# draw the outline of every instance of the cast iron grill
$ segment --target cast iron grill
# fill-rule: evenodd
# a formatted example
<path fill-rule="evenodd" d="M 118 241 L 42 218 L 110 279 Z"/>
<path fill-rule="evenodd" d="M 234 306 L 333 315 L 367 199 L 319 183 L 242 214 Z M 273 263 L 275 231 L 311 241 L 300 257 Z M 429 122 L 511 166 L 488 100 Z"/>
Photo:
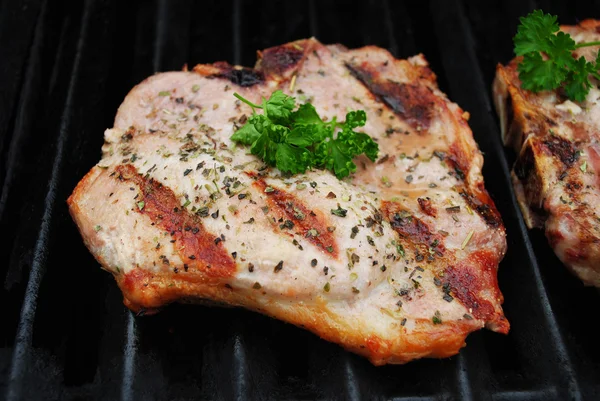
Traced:
<path fill-rule="evenodd" d="M 600 16 L 599 1 L 443 1 L 363 1 L 357 4 L 341 1 L 228 1 L 0 0 L 0 255 L 2 322 L 0 330 L 0 397 L 9 400 L 34 399 L 143 399 L 258 399 L 533 400 L 600 399 L 600 352 L 595 329 L 599 292 L 584 287 L 561 266 L 540 231 L 526 231 L 510 184 L 509 169 L 515 155 L 502 148 L 490 91 L 496 62 L 506 62 L 512 57 L 511 40 L 520 16 L 537 7 L 559 15 L 562 24 Z M 500 267 L 499 282 L 506 299 L 504 309 L 513 327 L 508 337 L 485 331 L 472 334 L 459 356 L 443 360 L 420 360 L 404 366 L 372 367 L 368 362 L 293 326 L 242 310 L 175 305 L 153 317 L 135 318 L 123 307 L 120 293 L 109 274 L 102 272 L 84 246 L 64 202 L 78 181 L 98 159 L 104 129 L 111 126 L 118 105 L 134 85 L 152 73 L 221 60 L 253 66 L 256 50 L 314 35 L 324 43 L 340 42 L 350 47 L 372 44 L 387 48 L 398 58 L 424 52 L 438 76 L 441 89 L 472 114 L 470 124 L 485 158 L 484 174 L 487 187 L 502 214 L 508 233 L 508 252 Z"/>

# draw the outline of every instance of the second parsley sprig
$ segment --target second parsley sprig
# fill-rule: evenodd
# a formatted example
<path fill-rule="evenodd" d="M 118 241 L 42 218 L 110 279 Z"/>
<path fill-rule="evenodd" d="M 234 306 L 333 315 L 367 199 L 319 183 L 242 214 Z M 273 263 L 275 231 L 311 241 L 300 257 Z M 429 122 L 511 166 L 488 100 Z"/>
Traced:
<path fill-rule="evenodd" d="M 535 10 L 525 17 L 521 17 L 517 33 L 514 38 L 515 54 L 524 58 L 518 65 L 519 76 L 523 88 L 535 92 L 546 90 L 553 90 L 563 86 L 566 95 L 570 100 L 584 101 L 592 86 L 590 76 L 600 80 L 600 54 L 597 55 L 594 62 L 589 62 L 582 56 L 575 58 L 572 54 L 577 48 L 592 46 L 600 46 L 600 41 L 576 43 L 569 34 L 561 31 L 556 17 L 539 10 Z"/>
<path fill-rule="evenodd" d="M 235 92 L 234 96 L 251 107 L 253 112 L 244 125 L 231 136 L 231 140 L 250 146 L 250 151 L 271 166 L 276 167 L 283 172 L 292 174 L 303 173 L 311 167 L 330 169 L 339 180 L 357 170 L 352 158 L 364 153 L 370 160 L 376 161 L 378 153 L 378 144 L 367 134 L 353 130 L 366 124 L 366 114 L 363 110 L 347 112 L 345 122 L 339 124 L 334 117 L 329 123 L 322 120 L 312 105 L 308 103 L 301 105 L 294 111 L 296 107 L 295 99 L 278 90 L 267 99 L 263 98 L 261 105 L 254 104 Z M 258 114 L 256 109 L 262 109 L 264 114 Z"/>

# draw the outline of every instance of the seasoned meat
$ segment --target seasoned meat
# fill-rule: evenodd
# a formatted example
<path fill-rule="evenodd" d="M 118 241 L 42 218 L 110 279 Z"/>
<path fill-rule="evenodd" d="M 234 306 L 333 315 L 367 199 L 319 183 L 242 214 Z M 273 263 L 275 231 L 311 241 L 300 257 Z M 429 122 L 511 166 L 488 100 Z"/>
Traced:
<path fill-rule="evenodd" d="M 561 91 L 550 91 L 535 93 L 521 89 L 517 68 L 520 58 L 516 58 L 506 66 L 498 65 L 496 77 L 493 88 L 496 108 L 500 118 L 503 139 L 506 145 L 514 148 L 518 155 L 512 173 L 516 194 L 528 228 L 544 228 L 548 241 L 562 262 L 587 285 L 600 286 L 600 90 L 593 88 L 584 102 L 575 103 L 567 99 Z M 562 26 L 562 30 L 569 33 L 576 42 L 600 41 L 600 21 L 586 20 L 575 26 Z M 597 48 L 587 48 L 577 49 L 575 54 L 594 61 Z"/>
<path fill-rule="evenodd" d="M 422 55 L 406 60 L 396 60 L 385 50 L 371 46 L 351 51 L 339 46 L 325 46 L 311 38 L 263 50 L 254 70 L 221 63 L 197 66 L 191 71 L 161 73 L 148 78 L 130 92 L 118 110 L 113 128 L 106 130 L 102 158 L 80 182 L 67 203 L 86 244 L 103 268 L 112 273 L 123 293 L 127 307 L 148 314 L 169 303 L 182 300 L 203 299 L 244 307 L 295 324 L 370 359 L 374 364 L 403 363 L 419 357 L 446 357 L 457 353 L 469 333 L 485 326 L 505 334 L 510 327 L 502 312 L 496 273 L 506 247 L 504 228 L 498 212 L 484 188 L 481 174 L 482 158 L 467 123 L 468 115 L 438 90 L 434 76 Z M 348 109 L 364 109 L 369 117 L 364 130 L 380 143 L 380 158 L 374 163 L 363 157 L 356 158 L 357 173 L 341 181 L 328 171 L 314 170 L 297 176 L 284 176 L 229 140 L 252 111 L 232 95 L 236 92 L 256 103 L 278 88 L 294 95 L 299 103 L 311 102 L 323 118 L 343 120 Z"/>

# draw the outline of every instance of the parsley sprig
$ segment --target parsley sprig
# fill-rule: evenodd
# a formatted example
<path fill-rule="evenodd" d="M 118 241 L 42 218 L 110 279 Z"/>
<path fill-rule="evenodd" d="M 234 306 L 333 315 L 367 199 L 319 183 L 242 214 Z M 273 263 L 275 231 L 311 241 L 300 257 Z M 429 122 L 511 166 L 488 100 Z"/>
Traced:
<path fill-rule="evenodd" d="M 546 90 L 552 90 L 562 87 L 567 97 L 572 100 L 583 101 L 592 86 L 590 76 L 600 80 L 600 53 L 594 62 L 587 61 L 583 56 L 576 58 L 571 53 L 577 49 L 583 47 L 600 45 L 600 41 L 576 43 L 569 34 L 561 31 L 557 21 L 557 17 L 536 9 L 526 17 L 522 17 L 514 41 L 516 55 L 524 57 L 518 66 L 519 77 L 523 88 L 535 92 Z"/>
<path fill-rule="evenodd" d="M 231 140 L 250 146 L 250 151 L 269 165 L 277 168 L 282 172 L 294 174 L 302 173 L 311 168 L 325 168 L 332 171 L 339 180 L 357 170 L 352 158 L 363 153 L 371 160 L 376 161 L 378 153 L 378 144 L 367 134 L 355 131 L 355 128 L 365 126 L 366 114 L 363 110 L 348 112 L 344 123 L 337 122 L 335 117 L 330 121 L 326 122 L 321 119 L 313 106 L 308 103 L 300 105 L 294 112 L 296 105 L 295 99 L 277 90 L 267 99 L 263 98 L 261 105 L 254 104 L 237 93 L 233 95 L 252 108 L 252 114 L 244 125 L 232 135 Z M 256 109 L 262 109 L 263 114 L 258 114 Z"/>

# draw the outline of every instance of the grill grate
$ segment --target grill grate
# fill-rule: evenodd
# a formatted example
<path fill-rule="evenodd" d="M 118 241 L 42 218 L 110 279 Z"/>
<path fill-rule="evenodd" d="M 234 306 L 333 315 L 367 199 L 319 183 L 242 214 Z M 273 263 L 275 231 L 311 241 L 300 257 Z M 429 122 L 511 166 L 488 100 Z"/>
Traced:
<path fill-rule="evenodd" d="M 592 328 L 600 293 L 584 287 L 561 266 L 539 231 L 527 232 L 519 213 L 508 173 L 515 154 L 502 148 L 490 90 L 495 64 L 511 59 L 511 41 L 519 16 L 536 7 L 559 15 L 562 24 L 600 15 L 600 1 L 501 1 L 431 1 L 411 2 L 365 0 L 356 6 L 343 1 L 204 1 L 30 0 L 15 2 L 0 0 L 0 233 L 0 269 L 3 324 L 0 330 L 0 393 L 7 399 L 247 399 L 281 398 L 292 399 L 499 400 L 600 399 L 600 351 Z M 325 43 L 339 42 L 351 47 L 373 44 L 388 48 L 398 58 L 423 52 L 437 74 L 441 89 L 471 114 L 470 125 L 485 156 L 484 177 L 507 227 L 509 250 L 500 268 L 499 279 L 512 332 L 506 337 L 488 332 L 473 333 L 459 356 L 443 360 L 420 360 L 405 366 L 372 367 L 368 362 L 293 326 L 241 310 L 175 305 L 157 316 L 136 319 L 122 306 L 120 293 L 110 276 L 102 271 L 84 246 L 68 214 L 65 201 L 77 182 L 97 160 L 104 128 L 111 126 L 117 107 L 130 88 L 152 73 L 221 60 L 252 66 L 256 50 L 313 35 Z"/>

